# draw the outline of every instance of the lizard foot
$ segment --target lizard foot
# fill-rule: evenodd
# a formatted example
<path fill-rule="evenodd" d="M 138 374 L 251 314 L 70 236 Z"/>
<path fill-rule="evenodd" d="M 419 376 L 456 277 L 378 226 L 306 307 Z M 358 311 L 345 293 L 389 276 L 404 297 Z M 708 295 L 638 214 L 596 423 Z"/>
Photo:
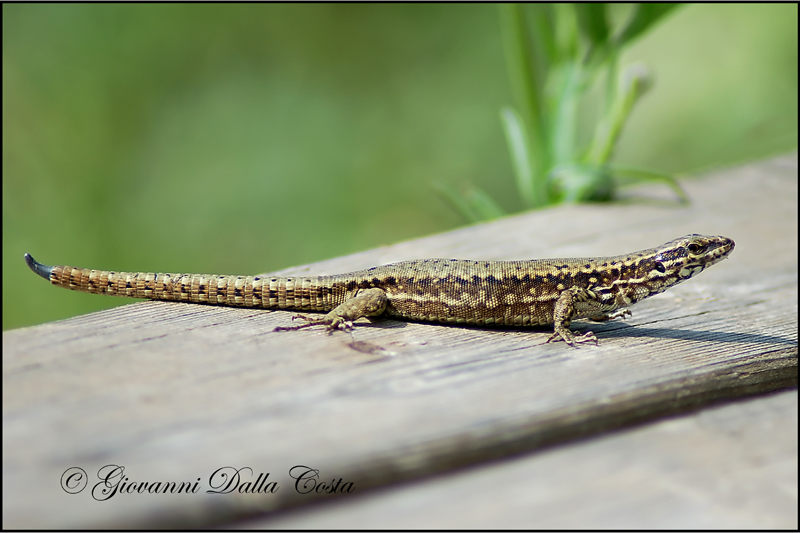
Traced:
<path fill-rule="evenodd" d="M 273 329 L 273 331 L 291 331 L 298 330 L 318 325 L 325 325 L 328 332 L 331 333 L 336 330 L 352 331 L 353 327 L 353 321 L 345 319 L 339 316 L 329 314 L 321 318 L 305 316 L 300 314 L 292 316 L 292 320 L 299 319 L 306 320 L 305 324 L 293 326 L 279 326 Z"/>
<path fill-rule="evenodd" d="M 590 331 L 582 335 L 575 336 L 568 330 L 565 332 L 555 331 L 548 339 L 545 343 L 549 343 L 552 341 L 556 341 L 562 340 L 571 346 L 577 349 L 578 348 L 577 344 L 581 343 L 590 342 L 594 343 L 595 345 L 599 345 L 599 342 L 594 333 Z"/>
<path fill-rule="evenodd" d="M 356 295 L 339 305 L 321 318 L 308 317 L 300 314 L 293 316 L 292 319 L 300 318 L 308 322 L 298 326 L 278 326 L 272 331 L 286 331 L 297 330 L 317 325 L 326 325 L 329 333 L 339 329 L 350 332 L 353 328 L 353 322 L 362 317 L 372 317 L 381 315 L 386 308 L 388 300 L 385 292 L 381 288 L 360 289 Z"/>
<path fill-rule="evenodd" d="M 291 331 L 298 330 L 317 325 L 326 324 L 325 318 L 309 317 L 305 315 L 298 314 L 292 316 L 292 321 L 299 318 L 304 320 L 307 322 L 304 324 L 293 326 L 279 326 L 274 328 L 273 331 Z"/>

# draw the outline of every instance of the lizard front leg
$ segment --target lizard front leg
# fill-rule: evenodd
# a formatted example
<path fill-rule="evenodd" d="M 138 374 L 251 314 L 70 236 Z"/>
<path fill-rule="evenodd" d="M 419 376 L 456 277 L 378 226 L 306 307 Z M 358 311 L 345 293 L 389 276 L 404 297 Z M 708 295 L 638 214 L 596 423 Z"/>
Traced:
<path fill-rule="evenodd" d="M 577 348 L 576 343 L 591 342 L 599 344 L 593 332 L 588 332 L 582 335 L 574 336 L 570 330 L 571 319 L 575 314 L 575 300 L 586 300 L 581 296 L 588 296 L 586 289 L 574 287 L 570 289 L 562 291 L 555 303 L 554 308 L 554 333 L 546 342 L 548 343 L 552 341 L 561 339 L 571 346 Z"/>
<path fill-rule="evenodd" d="M 379 288 L 372 288 L 359 290 L 355 296 L 347 300 L 320 318 L 301 315 L 294 315 L 293 319 L 300 318 L 308 322 L 300 326 L 276 327 L 273 331 L 280 331 L 297 330 L 316 325 L 326 325 L 329 332 L 338 329 L 348 330 L 352 329 L 354 321 L 362 317 L 378 316 L 385 311 L 388 299 L 384 290 Z"/>

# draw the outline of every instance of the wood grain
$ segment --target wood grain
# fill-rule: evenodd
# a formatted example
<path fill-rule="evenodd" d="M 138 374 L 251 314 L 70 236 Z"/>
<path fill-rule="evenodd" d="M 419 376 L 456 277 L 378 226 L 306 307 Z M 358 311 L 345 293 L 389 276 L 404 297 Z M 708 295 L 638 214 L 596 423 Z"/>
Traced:
<path fill-rule="evenodd" d="M 247 521 L 235 525 L 244 529 L 447 529 L 555 529 L 610 530 L 663 528 L 670 529 L 797 529 L 797 465 L 798 397 L 796 389 L 701 411 L 687 416 L 672 418 L 550 449 L 402 485 L 337 502 L 289 512 L 275 518 Z"/>
<path fill-rule="evenodd" d="M 731 258 L 700 276 L 636 306 L 632 319 L 602 324 L 574 324 L 595 331 L 602 345 L 574 350 L 562 344 L 544 344 L 551 330 L 475 329 L 385 321 L 357 328 L 353 335 L 317 331 L 271 332 L 276 325 L 289 325 L 291 313 L 214 307 L 167 302 L 141 302 L 45 325 L 3 332 L 4 528 L 123 527 L 207 527 L 336 497 L 297 494 L 288 473 L 295 464 L 320 469 L 320 480 L 351 480 L 357 492 L 534 450 L 738 397 L 797 386 L 797 157 L 792 155 L 718 172 L 684 183 L 694 202 L 687 208 L 656 200 L 617 205 L 573 206 L 534 212 L 277 273 L 282 274 L 331 274 L 407 259 L 442 256 L 471 259 L 508 259 L 608 255 L 644 248 L 690 232 L 729 235 L 738 245 Z M 123 465 L 129 481 L 201 481 L 198 494 L 119 494 L 106 501 L 95 501 L 89 493 L 100 467 L 110 464 Z M 275 494 L 206 494 L 212 472 L 226 466 L 253 468 L 281 486 Z M 90 476 L 87 490 L 69 495 L 58 486 L 63 472 L 78 465 Z M 20 262 L 21 281 L 43 283 Z M 136 265 L 96 265 L 100 268 L 136 269 Z"/>

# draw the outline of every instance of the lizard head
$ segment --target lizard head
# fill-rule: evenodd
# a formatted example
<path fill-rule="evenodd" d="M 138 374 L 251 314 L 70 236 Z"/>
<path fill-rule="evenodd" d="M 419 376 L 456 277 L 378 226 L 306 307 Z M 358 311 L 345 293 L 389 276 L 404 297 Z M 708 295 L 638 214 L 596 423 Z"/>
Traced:
<path fill-rule="evenodd" d="M 649 281 L 664 285 L 658 292 L 692 277 L 698 274 L 710 266 L 715 264 L 729 256 L 735 245 L 732 239 L 722 236 L 707 236 L 695 234 L 690 234 L 664 244 L 654 250 L 651 268 L 648 274 Z"/>

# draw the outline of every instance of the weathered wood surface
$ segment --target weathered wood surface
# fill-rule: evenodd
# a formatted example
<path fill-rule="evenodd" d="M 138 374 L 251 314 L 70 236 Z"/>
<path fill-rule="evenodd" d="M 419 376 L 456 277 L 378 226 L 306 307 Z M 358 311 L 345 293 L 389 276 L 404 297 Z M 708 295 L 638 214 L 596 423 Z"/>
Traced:
<path fill-rule="evenodd" d="M 684 184 L 694 201 L 688 208 L 661 202 L 567 207 L 526 214 L 287 271 L 325 274 L 418 257 L 506 259 L 618 254 L 657 244 L 686 233 L 724 234 L 737 240 L 732 257 L 700 276 L 636 306 L 628 321 L 591 325 L 602 345 L 574 350 L 561 343 L 544 345 L 548 330 L 469 329 L 388 321 L 357 328 L 353 336 L 311 330 L 272 333 L 273 326 L 289 324 L 291 313 L 219 308 L 164 302 L 143 302 L 50 324 L 3 333 L 3 491 L 5 527 L 200 527 L 222 524 L 315 501 L 296 492 L 288 471 L 297 464 L 319 469 L 321 482 L 340 478 L 353 483 L 357 492 L 547 446 L 741 396 L 797 385 L 797 157 L 793 155 L 715 173 Z M 123 464 L 129 481 L 184 481 L 200 485 L 196 494 L 118 494 L 106 501 L 95 501 L 90 493 L 100 467 Z M 253 468 L 281 486 L 275 494 L 206 494 L 212 472 L 226 466 Z M 88 488 L 76 495 L 66 494 L 58 485 L 64 471 L 77 465 L 89 473 Z M 136 265 L 86 265 L 131 270 Z M 652 527 L 668 524 L 655 518 Z"/>
<path fill-rule="evenodd" d="M 482 529 L 519 529 L 646 530 L 655 527 L 667 529 L 779 529 L 796 530 L 798 526 L 797 492 L 798 478 L 798 397 L 796 389 L 718 407 L 550 449 L 373 492 L 363 496 L 292 511 L 276 518 L 247 521 L 235 524 L 237 528 L 272 529 Z"/>

